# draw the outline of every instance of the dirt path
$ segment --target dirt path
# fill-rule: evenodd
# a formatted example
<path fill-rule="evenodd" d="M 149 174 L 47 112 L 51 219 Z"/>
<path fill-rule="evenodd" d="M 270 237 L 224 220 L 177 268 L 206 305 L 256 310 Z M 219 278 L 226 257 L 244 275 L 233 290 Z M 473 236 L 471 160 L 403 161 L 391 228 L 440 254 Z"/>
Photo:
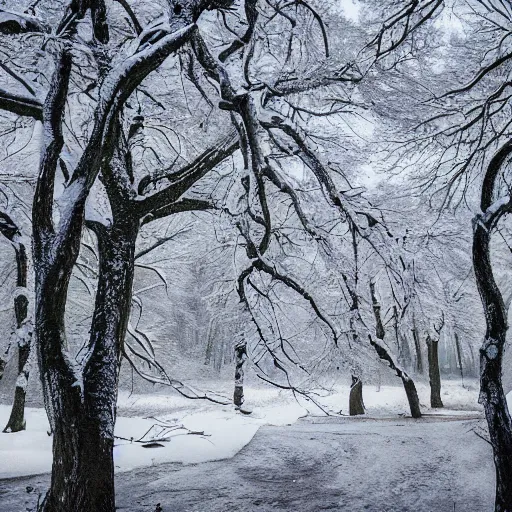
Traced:
<path fill-rule="evenodd" d="M 231 460 L 192 465 L 171 464 L 135 470 L 117 475 L 118 509 L 124 512 L 154 512 L 157 503 L 161 503 L 164 512 L 265 512 L 270 511 L 315 512 L 324 510 L 360 512 L 483 512 L 492 510 L 494 490 L 494 472 L 490 447 L 470 430 L 481 422 L 475 419 L 431 418 L 420 420 L 367 420 L 344 418 L 306 418 L 289 427 L 262 427 L 250 444 Z M 0 512 L 24 512 L 34 509 L 38 493 L 48 485 L 49 477 L 45 476 L 0 481 Z"/>

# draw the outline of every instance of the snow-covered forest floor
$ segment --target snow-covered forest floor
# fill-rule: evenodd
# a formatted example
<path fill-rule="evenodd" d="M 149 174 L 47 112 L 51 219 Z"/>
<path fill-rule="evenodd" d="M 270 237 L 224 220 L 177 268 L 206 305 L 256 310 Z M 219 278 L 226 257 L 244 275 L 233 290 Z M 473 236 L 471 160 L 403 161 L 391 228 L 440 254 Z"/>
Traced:
<path fill-rule="evenodd" d="M 455 510 L 478 511 L 491 507 L 494 480 L 490 447 L 474 433 L 486 433 L 477 401 L 477 383 L 469 381 L 463 389 L 459 381 L 443 381 L 444 410 L 433 411 L 425 407 L 425 417 L 417 421 L 406 417 L 407 406 L 402 387 L 365 385 L 366 417 L 347 418 L 348 387 L 337 386 L 329 392 L 320 392 L 315 398 L 332 416 L 326 417 L 320 409 L 303 399 L 298 403 L 289 392 L 263 386 L 246 387 L 247 404 L 253 409 L 252 415 L 242 415 L 231 408 L 202 401 L 191 401 L 163 390 L 156 394 L 131 394 L 126 391 L 120 392 L 116 433 L 119 437 L 115 451 L 119 509 L 129 511 L 155 510 L 156 503 L 161 502 L 164 512 L 175 511 L 205 512 L 236 510 L 259 511 L 273 510 L 308 511 L 343 508 L 343 502 L 350 503 L 351 510 L 398 511 L 451 511 Z M 0 435 L 0 512 L 34 510 L 39 494 L 47 488 L 51 461 L 51 437 L 47 435 L 48 425 L 43 409 L 33 408 L 27 410 L 27 431 Z M 193 432 L 204 432 L 204 436 L 188 434 L 186 430 L 171 431 L 171 441 L 163 441 L 159 447 L 147 448 L 129 438 L 160 439 L 163 425 L 182 425 Z M 230 383 L 203 383 L 203 387 L 228 396 Z M 428 386 L 418 383 L 421 404 L 428 404 Z M 0 422 L 5 423 L 10 408 L 2 404 L 0 408 Z"/>
<path fill-rule="evenodd" d="M 128 512 L 154 511 L 159 502 L 164 512 L 224 512 L 235 511 L 258 512 L 275 511 L 314 512 L 322 510 L 342 510 L 380 512 L 451 512 L 455 511 L 478 512 L 492 509 L 494 489 L 492 454 L 487 444 L 471 431 L 480 424 L 479 420 L 425 418 L 421 420 L 403 419 L 376 419 L 329 417 L 307 417 L 290 426 L 265 426 L 259 429 L 252 441 L 231 459 L 199 464 L 161 464 L 117 474 L 117 510 Z M 38 497 L 49 485 L 48 474 L 42 476 L 4 480 L 0 484 L 0 509 L 4 512 L 23 512 L 34 510 Z"/>
<path fill-rule="evenodd" d="M 121 390 L 118 402 L 118 417 L 116 428 L 117 441 L 114 454 L 116 471 L 126 471 L 136 468 L 169 462 L 196 463 L 231 458 L 248 443 L 262 425 L 282 426 L 292 424 L 300 417 L 326 415 L 319 407 L 300 397 L 296 400 L 290 392 L 262 385 L 246 388 L 246 405 L 254 410 L 251 415 L 240 414 L 231 406 L 224 406 L 202 400 L 191 400 L 169 392 L 165 389 L 159 394 L 132 394 Z M 28 408 L 26 412 L 27 430 L 19 433 L 0 435 L 0 457 L 5 462 L 0 468 L 0 479 L 44 473 L 51 471 L 51 438 L 47 433 L 50 428 L 43 408 Z M 404 388 L 392 386 L 366 386 L 363 393 L 368 417 L 403 418 L 408 412 Z M 470 382 L 463 389 L 458 381 L 445 381 L 443 391 L 445 409 L 430 412 L 439 415 L 479 416 L 476 383 Z M 324 390 L 310 394 L 325 412 L 338 416 L 347 414 L 349 387 L 338 386 L 328 392 Z M 210 389 L 223 396 L 229 396 L 229 382 L 202 382 L 202 389 Z M 142 443 L 132 442 L 140 439 L 144 436 L 143 440 L 159 439 L 172 435 L 171 441 L 162 442 L 163 446 L 152 449 L 144 448 Z M 417 383 L 421 404 L 428 404 L 429 390 L 427 384 Z M 0 424 L 6 424 L 10 410 L 9 406 L 0 404 Z M 188 430 L 174 430 L 168 433 L 168 427 L 182 425 Z M 205 433 L 205 435 L 190 435 L 188 431 Z"/>

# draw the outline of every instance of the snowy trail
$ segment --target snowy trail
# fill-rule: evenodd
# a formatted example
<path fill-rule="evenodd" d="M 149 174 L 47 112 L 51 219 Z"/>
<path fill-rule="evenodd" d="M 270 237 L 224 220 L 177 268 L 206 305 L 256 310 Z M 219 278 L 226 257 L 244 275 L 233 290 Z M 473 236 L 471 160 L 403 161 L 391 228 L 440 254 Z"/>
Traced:
<path fill-rule="evenodd" d="M 154 512 L 157 503 L 161 503 L 164 512 L 268 512 L 272 511 L 313 512 L 324 510 L 386 512 L 478 512 L 492 509 L 494 490 L 494 471 L 491 451 L 486 443 L 470 430 L 482 424 L 482 420 L 450 417 L 421 419 L 308 418 L 286 427 L 262 426 L 248 445 L 232 459 L 191 465 L 167 464 L 137 469 L 117 474 L 118 510 L 125 512 Z M 37 494 L 47 487 L 49 475 L 0 481 L 0 512 L 25 512 L 32 509 L 37 501 Z"/>

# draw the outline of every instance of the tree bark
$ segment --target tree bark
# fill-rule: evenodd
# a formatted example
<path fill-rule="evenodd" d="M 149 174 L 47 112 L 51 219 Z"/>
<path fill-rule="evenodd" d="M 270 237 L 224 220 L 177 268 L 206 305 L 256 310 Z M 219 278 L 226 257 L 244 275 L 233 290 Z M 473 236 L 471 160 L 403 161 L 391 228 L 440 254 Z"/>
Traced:
<path fill-rule="evenodd" d="M 415 348 L 416 356 L 416 372 L 419 374 L 423 374 L 423 363 L 422 359 L 421 346 L 416 325 L 415 319 L 413 316 L 413 327 L 412 331 Z"/>
<path fill-rule="evenodd" d="M 473 245 L 473 260 L 477 282 L 485 313 L 487 328 L 483 344 L 480 350 L 480 393 L 479 402 L 483 404 L 488 425 L 491 442 L 493 448 L 496 473 L 496 487 L 495 512 L 512 512 L 512 424 L 501 380 L 503 353 L 506 339 L 507 324 L 506 313 L 501 293 L 498 288 L 493 275 L 489 249 L 490 239 L 490 232 L 484 227 L 475 222 Z"/>
<path fill-rule="evenodd" d="M 358 287 L 359 281 L 359 250 L 357 240 L 357 233 L 354 225 L 350 224 L 352 239 L 352 248 L 354 260 L 354 272 L 352 285 L 346 275 L 342 274 L 343 278 L 351 299 L 349 323 L 351 333 L 354 344 L 359 343 L 359 335 L 357 329 L 357 320 L 360 320 Z M 365 409 L 363 399 L 363 384 L 360 377 L 361 373 L 356 370 L 352 375 L 352 382 L 349 397 L 349 415 L 360 415 L 365 413 Z M 380 389 L 380 373 L 379 375 L 379 391 Z"/>
<path fill-rule="evenodd" d="M 115 225 L 97 237 L 101 252 L 98 288 L 88 351 L 82 362 L 69 357 L 65 326 L 65 310 L 70 278 L 79 253 L 87 198 L 100 170 L 108 166 L 119 143 L 119 116 L 125 102 L 146 76 L 161 65 L 167 57 L 184 45 L 196 28 L 194 22 L 209 4 L 194 1 L 186 3 L 181 15 L 172 17 L 172 29 L 152 28 L 141 38 L 136 52 L 110 71 L 103 81 L 94 114 L 94 124 L 86 146 L 62 193 L 63 208 L 58 224 L 54 215 L 54 198 L 56 175 L 64 140 L 62 127 L 72 67 L 72 53 L 69 46 L 63 46 L 57 54 L 53 76 L 43 107 L 44 133 L 39 173 L 34 197 L 32 214 L 36 301 L 34 333 L 46 409 L 53 432 L 53 460 L 51 486 L 41 506 L 44 512 L 96 511 L 115 512 L 112 452 L 119 363 L 130 307 L 135 240 L 140 222 L 140 214 L 135 222 L 110 201 Z M 94 35 L 100 41 L 107 41 L 104 1 L 97 1 L 91 11 Z M 71 28 L 65 23 L 67 31 L 75 29 L 75 19 L 71 17 Z"/>
<path fill-rule="evenodd" d="M 455 332 L 454 335 L 457 357 L 461 376 L 462 384 L 464 384 L 464 374 L 463 363 L 462 350 L 459 338 L 457 332 Z"/>
<path fill-rule="evenodd" d="M 135 244 L 138 232 L 138 220 L 132 220 L 127 212 L 121 219 L 114 217 L 114 224 L 110 228 L 96 230 L 100 259 L 98 287 L 91 331 L 90 348 L 92 355 L 88 360 L 83 372 L 84 392 L 84 411 L 88 420 L 84 444 L 89 443 L 93 448 L 88 449 L 85 464 L 89 479 L 96 482 L 92 504 L 76 510 L 115 510 L 113 449 L 119 374 L 122 352 L 130 313 L 134 271 Z M 104 468 L 98 473 L 99 461 L 104 461 Z"/>
<path fill-rule="evenodd" d="M 35 335 L 37 342 L 39 364 L 46 408 L 53 435 L 53 458 L 51 486 L 41 507 L 42 512 L 60 512 L 66 510 L 80 510 L 75 505 L 81 504 L 81 496 L 73 499 L 75 495 L 86 491 L 80 488 L 79 469 L 81 465 L 82 452 L 80 438 L 80 431 L 83 427 L 82 400 L 82 384 L 66 361 L 63 348 L 67 346 L 64 327 L 64 314 L 67 286 L 72 268 L 66 268 L 68 275 L 59 274 L 57 265 L 45 265 L 42 259 L 35 257 L 36 293 Z"/>
<path fill-rule="evenodd" d="M 240 340 L 235 346 L 235 374 L 234 399 L 234 404 L 237 408 L 241 408 L 244 402 L 244 381 L 245 365 L 247 358 L 247 345 L 245 340 Z"/>
<path fill-rule="evenodd" d="M 480 207 L 483 214 L 476 217 L 473 223 L 473 243 L 472 254 L 476 280 L 485 315 L 486 325 L 486 332 L 480 351 L 480 391 L 479 402 L 484 406 L 494 458 L 496 474 L 495 512 L 512 512 L 512 423 L 501 379 L 503 356 L 506 342 L 507 322 L 507 313 L 503 298 L 494 276 L 490 252 L 491 234 L 499 219 L 512 208 L 511 199 L 495 207 L 495 185 L 502 166 L 512 152 L 512 141 L 509 141 L 494 155 L 489 164 L 483 181 Z"/>
<path fill-rule="evenodd" d="M 438 340 L 431 338 L 429 334 L 426 341 L 427 343 L 427 352 L 429 368 L 430 394 L 430 402 L 432 408 L 442 408 L 443 406 L 441 395 L 441 382 L 439 365 L 438 354 Z"/>
<path fill-rule="evenodd" d="M 25 410 L 26 391 L 28 383 L 30 369 L 28 362 L 30 356 L 32 332 L 27 331 L 24 335 L 18 342 L 18 377 L 16 381 L 15 394 L 10 416 L 7 424 L 3 432 L 10 433 L 22 431 L 26 429 L 26 423 L 24 414 Z"/>
<path fill-rule="evenodd" d="M 421 413 L 418 395 L 414 382 L 400 365 L 395 362 L 389 350 L 384 343 L 385 330 L 381 318 L 381 307 L 377 299 L 375 291 L 375 285 L 372 280 L 370 283 L 370 292 L 374 314 L 376 322 L 376 336 L 377 340 L 373 340 L 369 335 L 370 343 L 375 349 L 380 358 L 388 363 L 390 367 L 396 372 L 397 376 L 401 378 L 408 401 L 412 418 L 421 418 Z"/>
<path fill-rule="evenodd" d="M 365 414 L 365 409 L 363 399 L 363 384 L 360 378 L 356 376 L 352 375 L 352 382 L 350 390 L 349 403 L 349 415 L 352 416 L 357 415 L 361 415 Z"/>
<path fill-rule="evenodd" d="M 14 307 L 16 323 L 16 335 L 18 343 L 18 373 L 13 404 L 8 422 L 3 431 L 5 433 L 18 432 L 26 429 L 26 424 L 24 415 L 25 407 L 26 390 L 29 376 L 29 367 L 28 362 L 30 354 L 32 335 L 32 327 L 27 319 L 29 302 L 27 294 L 28 260 L 25 246 L 21 240 L 21 234 L 18 228 L 7 214 L 0 212 L 0 232 L 9 240 L 15 251 L 17 272 L 16 285 L 20 292 L 14 299 Z M 4 372 L 2 367 L 0 374 Z"/>
<path fill-rule="evenodd" d="M 419 418 L 422 416 L 421 412 L 419 399 L 415 385 L 413 380 L 404 372 L 402 372 L 401 378 L 408 401 L 412 418 Z"/>
<path fill-rule="evenodd" d="M 475 357 L 475 355 L 472 347 L 469 343 L 470 361 L 469 368 L 471 368 L 471 376 L 475 377 L 475 376 L 479 375 L 479 363 Z"/>
<path fill-rule="evenodd" d="M 130 310 L 134 268 L 135 241 L 138 233 L 138 223 L 126 216 L 122 221 L 115 221 L 111 227 L 95 224 L 93 229 L 97 235 L 100 259 L 98 285 L 88 350 L 89 356 L 83 369 L 81 382 L 68 377 L 65 385 L 61 382 L 52 392 L 54 426 L 53 463 L 51 485 L 41 510 L 45 512 L 61 512 L 73 510 L 83 510 L 113 512 L 115 508 L 113 451 L 119 369 Z"/>

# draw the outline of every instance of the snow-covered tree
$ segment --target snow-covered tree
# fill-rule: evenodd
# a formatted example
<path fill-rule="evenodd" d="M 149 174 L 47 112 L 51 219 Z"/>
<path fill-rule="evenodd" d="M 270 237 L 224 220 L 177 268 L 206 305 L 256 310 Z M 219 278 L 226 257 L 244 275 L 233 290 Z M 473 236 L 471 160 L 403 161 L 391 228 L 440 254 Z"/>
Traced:
<path fill-rule="evenodd" d="M 314 328 L 329 340 L 339 341 L 338 328 L 304 283 L 303 270 L 312 264 L 293 267 L 280 256 L 289 241 L 279 197 L 287 203 L 303 238 L 309 243 L 327 238 L 309 210 L 333 209 L 341 222 L 362 238 L 376 219 L 366 211 L 356 210 L 350 192 L 339 185 L 336 169 L 324 160 L 322 142 L 313 136 L 319 119 L 351 111 L 357 103 L 355 87 L 375 64 L 406 53 L 412 38 L 440 10 L 441 0 L 373 2 L 375 24 L 353 38 L 361 44 L 328 35 L 325 22 L 343 23 L 343 16 L 335 4 L 317 8 L 307 3 L 208 0 L 142 2 L 132 9 L 128 3 L 97 0 L 73 0 L 69 2 L 37 2 L 25 13 L 3 12 L 0 32 L 10 35 L 6 44 L 23 49 L 17 62 L 3 68 L 10 88 L 0 89 L 0 107 L 11 114 L 31 118 L 42 124 L 39 171 L 32 210 L 35 316 L 34 333 L 47 412 L 53 432 L 52 483 L 41 508 L 45 511 L 94 510 L 114 511 L 115 503 L 112 453 L 119 372 L 122 354 L 132 361 L 125 339 L 129 326 L 138 233 L 142 227 L 169 215 L 211 208 L 225 216 L 237 238 L 237 293 L 243 305 L 241 314 L 250 320 L 258 338 L 277 369 L 284 370 L 266 339 L 275 333 L 271 322 L 263 326 L 254 305 L 275 308 L 267 289 L 293 295 L 293 308 L 307 307 L 314 315 Z M 66 322 L 69 286 L 82 246 L 85 225 L 96 234 L 98 257 L 97 282 L 94 306 L 85 348 L 76 353 L 69 344 Z M 190 104 L 160 97 L 170 83 L 179 84 L 185 76 L 212 111 L 217 129 L 189 145 L 182 145 L 187 128 L 178 115 Z M 390 355 L 379 326 L 370 342 L 405 382 L 412 382 Z M 315 191 L 301 190 L 292 163 L 301 165 L 314 183 Z M 170 71 L 169 56 L 178 58 L 179 72 Z M 240 164 L 229 166 L 228 157 L 240 151 Z M 196 132 L 208 121 L 191 116 Z M 234 28 L 221 21 L 229 16 L 239 25 Z M 373 299 L 374 319 L 379 324 L 378 306 Z M 287 340 L 277 332 L 281 350 Z M 155 121 L 159 117 L 165 120 L 163 128 Z"/>

